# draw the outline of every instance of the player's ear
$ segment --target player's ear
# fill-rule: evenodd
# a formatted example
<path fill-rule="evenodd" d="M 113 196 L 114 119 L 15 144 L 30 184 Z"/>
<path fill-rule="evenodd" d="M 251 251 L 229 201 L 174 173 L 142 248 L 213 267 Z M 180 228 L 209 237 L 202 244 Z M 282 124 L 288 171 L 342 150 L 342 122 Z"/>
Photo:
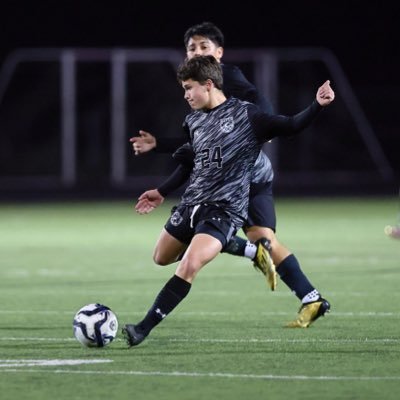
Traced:
<path fill-rule="evenodd" d="M 213 88 L 215 87 L 214 83 L 211 79 L 207 79 L 205 84 L 206 86 L 207 91 L 209 91 Z"/>
<path fill-rule="evenodd" d="M 216 50 L 216 56 L 215 58 L 219 61 L 217 62 L 221 62 L 221 60 L 223 56 L 224 51 L 223 47 L 218 47 Z"/>

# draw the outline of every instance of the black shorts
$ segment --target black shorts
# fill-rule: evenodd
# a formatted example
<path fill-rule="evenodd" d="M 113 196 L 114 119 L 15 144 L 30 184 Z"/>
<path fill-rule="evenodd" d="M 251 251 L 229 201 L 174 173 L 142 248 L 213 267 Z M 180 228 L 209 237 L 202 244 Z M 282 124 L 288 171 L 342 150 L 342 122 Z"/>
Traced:
<path fill-rule="evenodd" d="M 208 234 L 219 240 L 224 248 L 236 231 L 231 218 L 228 213 L 227 214 L 221 206 L 203 204 L 196 206 L 189 206 L 179 205 L 171 209 L 171 216 L 164 227 L 168 233 L 178 240 L 188 245 L 195 234 L 202 233 Z"/>
<path fill-rule="evenodd" d="M 270 182 L 256 184 L 252 182 L 250 189 L 249 200 L 248 217 L 243 227 L 243 231 L 252 226 L 258 226 L 270 228 L 275 232 L 276 228 L 276 217 L 272 189 L 272 181 Z"/>

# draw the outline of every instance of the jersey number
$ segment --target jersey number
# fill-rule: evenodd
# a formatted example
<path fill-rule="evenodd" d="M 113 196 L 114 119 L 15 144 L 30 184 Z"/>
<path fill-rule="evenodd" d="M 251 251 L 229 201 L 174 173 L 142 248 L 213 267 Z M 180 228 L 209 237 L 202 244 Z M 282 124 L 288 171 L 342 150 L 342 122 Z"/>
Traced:
<path fill-rule="evenodd" d="M 222 166 L 222 161 L 221 148 L 222 147 L 218 146 L 212 149 L 204 149 L 201 154 L 201 159 L 202 167 L 205 168 L 209 168 L 211 163 L 215 163 L 217 164 L 217 168 L 221 168 Z"/>

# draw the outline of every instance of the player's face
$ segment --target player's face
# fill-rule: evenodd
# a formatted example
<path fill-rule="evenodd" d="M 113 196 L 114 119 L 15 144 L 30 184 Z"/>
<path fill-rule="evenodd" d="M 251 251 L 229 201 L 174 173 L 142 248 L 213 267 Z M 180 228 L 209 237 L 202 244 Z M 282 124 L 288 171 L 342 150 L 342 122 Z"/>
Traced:
<path fill-rule="evenodd" d="M 188 59 L 190 59 L 196 56 L 200 56 L 211 55 L 215 57 L 219 63 L 220 62 L 223 54 L 223 48 L 218 46 L 213 42 L 209 39 L 205 37 L 196 35 L 191 37 L 188 43 L 186 50 L 186 54 Z"/>
<path fill-rule="evenodd" d="M 184 90 L 184 98 L 189 104 L 192 109 L 195 110 L 207 109 L 210 99 L 210 94 L 209 90 L 211 86 L 210 87 L 210 82 L 207 81 L 206 84 L 201 84 L 197 81 L 190 79 L 182 82 L 182 86 Z"/>

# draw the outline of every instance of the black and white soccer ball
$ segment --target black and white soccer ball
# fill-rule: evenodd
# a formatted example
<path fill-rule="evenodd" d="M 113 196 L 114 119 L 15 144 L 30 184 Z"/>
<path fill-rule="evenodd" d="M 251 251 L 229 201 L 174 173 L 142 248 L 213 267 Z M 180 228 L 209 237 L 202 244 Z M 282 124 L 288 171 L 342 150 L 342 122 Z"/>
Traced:
<path fill-rule="evenodd" d="M 116 316 L 108 306 L 96 303 L 83 306 L 75 315 L 73 322 L 73 332 L 76 339 L 83 345 L 87 347 L 104 347 L 111 343 L 116 337 L 118 330 L 118 321 Z"/>

